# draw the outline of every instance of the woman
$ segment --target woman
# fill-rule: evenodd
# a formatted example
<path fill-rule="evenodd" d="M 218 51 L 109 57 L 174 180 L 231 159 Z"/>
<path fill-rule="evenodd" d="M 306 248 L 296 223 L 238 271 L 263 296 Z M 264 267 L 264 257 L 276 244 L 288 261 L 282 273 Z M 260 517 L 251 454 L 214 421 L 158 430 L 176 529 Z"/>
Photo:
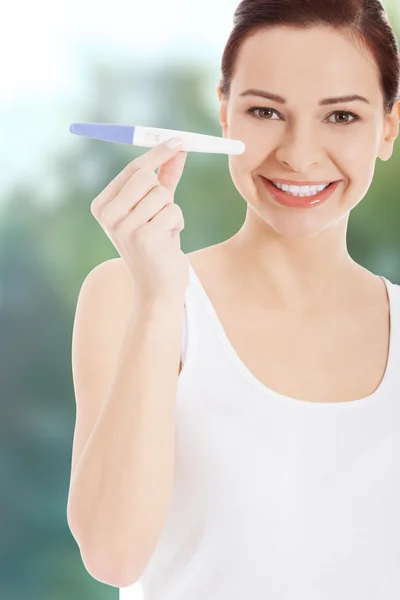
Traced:
<path fill-rule="evenodd" d="M 400 286 L 368 271 L 351 259 L 345 242 L 349 215 L 366 194 L 372 182 L 376 159 L 389 160 L 399 131 L 400 56 L 396 39 L 379 0 L 243 0 L 236 9 L 234 27 L 222 57 L 222 80 L 218 89 L 223 136 L 245 141 L 246 153 L 228 158 L 233 182 L 247 204 L 246 220 L 240 230 L 225 242 L 188 254 L 189 279 L 164 277 L 186 294 L 184 320 L 179 303 L 153 302 L 146 313 L 144 300 L 128 327 L 120 325 L 125 336 L 112 391 L 75 476 L 71 512 L 88 570 L 99 580 L 122 587 L 139 581 L 146 600 L 279 600 L 398 600 L 400 588 Z M 186 155 L 165 155 L 158 175 L 165 188 L 175 191 Z M 119 259 L 125 278 L 129 269 L 142 300 L 152 297 L 136 254 L 136 262 Z M 183 369 L 177 382 L 176 369 L 182 322 L 184 327 Z M 118 289 L 131 308 L 131 289 L 120 276 Z M 103 193 L 93 212 L 97 218 L 110 197 Z M 303 185 L 335 184 L 320 193 Z M 157 282 L 172 263 L 167 253 Z M 266 180 L 300 187 L 278 189 Z M 88 441 L 79 433 L 80 452 Z"/>

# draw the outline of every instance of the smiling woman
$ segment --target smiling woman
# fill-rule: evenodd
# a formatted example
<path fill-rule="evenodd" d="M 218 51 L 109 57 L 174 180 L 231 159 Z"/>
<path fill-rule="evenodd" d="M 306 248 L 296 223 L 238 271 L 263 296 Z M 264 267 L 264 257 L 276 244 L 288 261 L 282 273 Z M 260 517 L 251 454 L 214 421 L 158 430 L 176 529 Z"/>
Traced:
<path fill-rule="evenodd" d="M 126 284 L 124 269 L 102 277 L 93 300 L 94 308 L 103 305 L 102 296 L 126 308 L 115 313 L 120 333 L 125 331 L 128 351 L 122 352 L 103 340 L 110 358 L 108 367 L 100 351 L 96 369 L 92 339 L 80 359 L 91 366 L 93 385 L 99 387 L 99 372 L 117 373 L 110 393 L 75 479 L 75 498 L 83 499 L 74 524 L 89 564 L 102 581 L 130 586 L 138 581 L 146 600 L 294 600 L 399 600 L 400 590 L 400 286 L 357 265 L 347 250 L 346 237 L 349 212 L 363 199 L 371 183 L 377 158 L 388 161 L 399 132 L 400 57 L 396 40 L 379 0 L 243 0 L 235 11 L 234 28 L 223 54 L 220 99 L 220 121 L 224 136 L 244 141 L 247 150 L 240 156 L 229 155 L 229 168 L 235 186 L 248 205 L 244 226 L 227 241 L 190 253 L 188 292 L 172 305 L 162 298 L 125 325 L 134 304 L 134 287 Z M 103 321 L 111 332 L 116 327 L 96 311 L 90 320 L 96 332 Z M 266 106 L 254 106 L 257 95 Z"/>
<path fill-rule="evenodd" d="M 224 49 L 221 64 L 222 77 L 217 89 L 220 102 L 220 120 L 224 137 L 243 140 L 247 151 L 242 157 L 229 157 L 229 166 L 235 186 L 247 203 L 246 219 L 242 228 L 228 243 L 243 252 L 252 246 L 259 256 L 267 256 L 276 235 L 285 239 L 284 252 L 291 255 L 286 264 L 305 266 L 295 240 L 312 239 L 308 255 L 322 257 L 326 251 L 324 263 L 325 279 L 333 279 L 331 264 L 339 278 L 337 251 L 343 247 L 350 213 L 365 196 L 372 182 L 376 159 L 390 160 L 399 131 L 400 107 L 400 59 L 398 42 L 380 0 L 284 0 L 278 1 L 242 0 L 234 13 L 234 26 Z M 294 295 L 284 288 L 283 264 L 262 259 L 264 279 L 274 288 L 280 287 L 286 303 Z M 354 263 L 346 252 L 340 267 L 344 269 Z M 306 276 L 312 278 L 313 266 L 309 261 Z M 321 246 L 328 237 L 331 241 L 324 251 Z M 320 288 L 322 281 L 316 277 L 315 284 Z M 323 191 L 318 186 L 326 184 L 330 186 Z M 256 105 L 255 99 L 265 101 Z"/>
<path fill-rule="evenodd" d="M 174 487 L 170 511 L 151 560 L 146 559 L 138 582 L 151 599 L 231 600 L 235 598 L 297 600 L 398 600 L 400 596 L 400 287 L 367 271 L 353 261 L 345 246 L 349 212 L 361 201 L 370 186 L 377 157 L 388 161 L 398 134 L 400 63 L 397 41 L 378 0 L 243 0 L 234 13 L 234 28 L 223 52 L 221 81 L 218 90 L 223 136 L 245 141 L 246 153 L 228 158 L 233 184 L 247 203 L 246 219 L 240 231 L 223 243 L 191 253 L 183 379 L 178 398 Z"/>

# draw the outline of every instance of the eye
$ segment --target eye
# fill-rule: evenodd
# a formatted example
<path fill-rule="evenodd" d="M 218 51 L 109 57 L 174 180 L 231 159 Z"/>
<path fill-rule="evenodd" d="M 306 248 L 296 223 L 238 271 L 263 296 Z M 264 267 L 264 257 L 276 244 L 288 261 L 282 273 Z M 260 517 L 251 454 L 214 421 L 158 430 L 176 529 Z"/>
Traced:
<path fill-rule="evenodd" d="M 360 120 L 359 116 L 351 112 L 344 110 L 338 110 L 330 114 L 328 118 L 335 115 L 346 115 L 351 116 L 353 120 L 345 122 L 331 121 L 331 123 L 341 125 L 348 125 Z M 271 111 L 276 114 L 279 112 L 269 107 L 252 107 L 245 112 L 254 115 L 256 111 Z M 274 120 L 272 119 L 262 119 L 265 120 Z M 255 117 L 259 119 L 262 117 Z"/>
<path fill-rule="evenodd" d="M 350 116 L 354 119 L 352 121 L 348 121 L 344 123 L 343 122 L 341 123 L 336 121 L 335 124 L 339 124 L 348 125 L 357 121 L 361 119 L 359 116 L 351 112 L 343 110 L 339 110 L 334 112 L 329 116 L 341 115 L 345 115 Z"/>

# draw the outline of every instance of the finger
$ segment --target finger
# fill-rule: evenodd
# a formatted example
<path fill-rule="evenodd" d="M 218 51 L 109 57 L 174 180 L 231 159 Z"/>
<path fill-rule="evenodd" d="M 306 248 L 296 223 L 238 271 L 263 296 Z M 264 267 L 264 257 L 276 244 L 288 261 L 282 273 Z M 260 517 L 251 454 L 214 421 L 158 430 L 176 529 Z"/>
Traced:
<path fill-rule="evenodd" d="M 108 184 L 92 202 L 92 212 L 100 210 L 105 204 L 119 193 L 130 178 L 140 168 L 145 168 L 154 170 L 179 152 L 181 146 L 172 149 L 167 146 L 167 141 L 152 148 L 147 152 L 132 161 Z"/>
<path fill-rule="evenodd" d="M 157 175 L 159 180 L 162 185 L 166 187 L 174 194 L 183 172 L 186 161 L 187 156 L 187 152 L 181 151 L 161 165 L 158 171 Z"/>

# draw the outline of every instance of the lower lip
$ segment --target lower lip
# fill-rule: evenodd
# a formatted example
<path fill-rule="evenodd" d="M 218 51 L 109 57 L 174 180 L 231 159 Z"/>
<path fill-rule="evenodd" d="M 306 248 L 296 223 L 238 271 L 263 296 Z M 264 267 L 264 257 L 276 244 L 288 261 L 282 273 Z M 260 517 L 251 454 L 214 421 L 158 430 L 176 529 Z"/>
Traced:
<path fill-rule="evenodd" d="M 262 176 L 261 177 L 263 183 L 277 202 L 287 207 L 300 208 L 310 208 L 321 204 L 327 200 L 333 193 L 341 182 L 340 180 L 332 184 L 316 195 L 299 197 L 293 196 L 277 188 L 268 180 Z"/>

